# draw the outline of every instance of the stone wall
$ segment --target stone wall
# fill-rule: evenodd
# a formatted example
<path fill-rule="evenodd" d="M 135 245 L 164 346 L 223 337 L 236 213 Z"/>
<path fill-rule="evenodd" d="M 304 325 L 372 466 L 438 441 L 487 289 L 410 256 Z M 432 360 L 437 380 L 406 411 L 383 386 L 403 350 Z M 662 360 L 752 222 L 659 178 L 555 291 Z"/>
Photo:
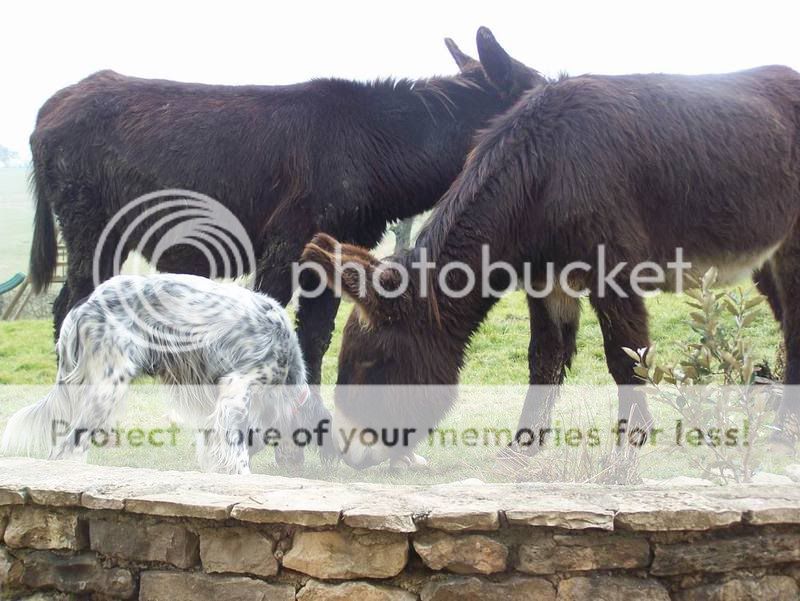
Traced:
<path fill-rule="evenodd" d="M 800 486 L 662 489 L 579 486 L 490 485 L 470 481 L 431 487 L 338 484 L 265 476 L 239 477 L 112 468 L 18 459 L 0 459 L 0 597 L 15 599 L 137 599 L 141 601 L 256 600 L 462 601 L 479 600 L 658 600 L 800 599 Z"/>

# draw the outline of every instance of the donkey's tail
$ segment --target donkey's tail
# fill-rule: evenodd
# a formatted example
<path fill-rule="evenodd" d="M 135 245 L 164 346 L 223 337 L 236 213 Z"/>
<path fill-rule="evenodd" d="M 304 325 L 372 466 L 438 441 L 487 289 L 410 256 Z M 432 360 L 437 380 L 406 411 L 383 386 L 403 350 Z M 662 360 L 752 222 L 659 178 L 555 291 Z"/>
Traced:
<path fill-rule="evenodd" d="M 0 441 L 0 455 L 45 456 L 49 455 L 54 445 L 56 435 L 63 430 L 68 423 L 69 405 L 70 401 L 62 385 L 57 385 L 43 398 L 36 403 L 20 410 L 13 415 L 7 425 Z"/>
<path fill-rule="evenodd" d="M 46 193 L 46 187 L 43 181 L 42 167 L 34 160 L 34 169 L 31 179 L 35 200 L 34 234 L 31 249 L 29 269 L 32 288 L 35 293 L 46 290 L 52 280 L 57 262 L 57 242 L 54 218 L 50 201 Z"/>

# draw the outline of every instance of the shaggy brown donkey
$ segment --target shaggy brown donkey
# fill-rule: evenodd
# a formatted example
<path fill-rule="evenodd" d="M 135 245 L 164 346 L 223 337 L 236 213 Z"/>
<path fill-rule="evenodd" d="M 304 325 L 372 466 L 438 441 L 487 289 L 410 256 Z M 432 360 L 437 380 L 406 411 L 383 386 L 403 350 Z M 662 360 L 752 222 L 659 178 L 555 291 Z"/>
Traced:
<path fill-rule="evenodd" d="M 53 211 L 58 218 L 69 255 L 69 277 L 54 306 L 56 334 L 67 311 L 93 290 L 93 256 L 104 228 L 120 208 L 144 194 L 178 187 L 208 195 L 224 204 L 245 227 L 256 254 L 256 275 L 257 289 L 286 304 L 292 296 L 291 266 L 316 231 L 327 231 L 346 241 L 369 247 L 377 243 L 389 222 L 417 214 L 431 207 L 457 175 L 472 144 L 475 130 L 518 100 L 523 91 L 545 80 L 538 74 L 510 57 L 485 27 L 476 35 L 480 62 L 462 53 L 450 39 L 445 42 L 460 69 L 459 75 L 414 81 L 390 80 L 363 83 L 325 78 L 287 86 L 214 86 L 132 78 L 105 70 L 57 93 L 41 108 L 31 141 L 37 206 L 30 271 L 35 290 L 48 285 L 56 262 Z M 338 300 L 329 294 L 301 302 L 297 327 L 312 385 L 319 382 L 322 357 L 330 341 Z M 208 258 L 189 245 L 179 245 L 160 256 L 157 267 L 160 271 L 209 275 Z M 100 280 L 112 277 L 110 255 L 102 254 Z M 142 249 L 149 258 L 160 239 L 157 235 Z M 120 232 L 115 229 L 104 247 L 114 250 Z M 129 238 L 121 258 L 141 240 Z M 155 219 L 149 219 L 134 231 L 143 233 Z M 122 231 L 138 212 L 118 225 Z"/>
<path fill-rule="evenodd" d="M 482 281 L 481 246 L 490 245 L 492 261 L 508 261 L 520 275 L 529 268 L 534 287 L 529 290 L 530 328 L 529 366 L 531 383 L 558 387 L 575 351 L 580 302 L 558 287 L 543 299 L 534 294 L 550 263 L 557 273 L 574 260 L 589 263 L 568 286 L 576 291 L 586 285 L 601 326 L 609 371 L 618 385 L 634 384 L 633 361 L 622 350 L 649 346 L 646 309 L 642 297 L 631 290 L 633 268 L 645 260 L 662 266 L 673 260 L 679 247 L 694 268 L 719 267 L 722 281 L 763 266 L 758 281 L 782 322 L 787 352 L 786 384 L 800 384 L 800 136 L 800 75 L 787 67 L 769 66 L 731 74 L 700 76 L 648 75 L 569 77 L 529 92 L 512 109 L 494 121 L 466 162 L 465 168 L 443 198 L 411 253 L 395 259 L 406 268 L 426 248 L 438 271 L 451 261 L 466 262 Z M 380 296 L 369 277 L 362 295 L 348 261 L 377 276 L 385 289 L 400 285 L 399 268 L 370 259 L 360 250 L 344 246 L 344 266 L 335 258 L 334 241 L 322 235 L 306 248 L 305 258 L 322 264 L 330 278 L 341 275 L 344 293 L 354 298 L 358 309 L 346 326 L 339 364 L 339 384 L 456 384 L 469 340 L 497 298 L 483 296 L 480 285 L 461 299 L 443 294 L 437 277 L 412 277 L 408 292 L 393 299 Z M 354 385 L 337 391 L 334 428 L 369 425 L 370 421 L 419 428 L 418 439 L 450 409 L 454 394 L 412 394 L 406 403 L 388 394 L 369 399 Z M 553 396 L 546 387 L 531 388 L 518 425 L 534 430 L 548 424 Z M 620 416 L 644 425 L 651 419 L 643 397 L 620 385 Z M 382 445 L 367 447 L 352 444 L 345 458 L 356 467 L 376 463 L 402 451 Z M 599 294 L 598 248 L 603 244 L 607 266 L 626 265 L 615 279 L 623 294 L 610 289 Z M 785 435 L 795 428 L 800 402 L 788 389 L 778 419 Z M 455 291 L 464 288 L 464 272 L 453 270 L 444 281 Z M 422 281 L 431 282 L 434 301 L 418 299 Z M 494 288 L 500 288 L 511 276 L 493 274 Z"/>

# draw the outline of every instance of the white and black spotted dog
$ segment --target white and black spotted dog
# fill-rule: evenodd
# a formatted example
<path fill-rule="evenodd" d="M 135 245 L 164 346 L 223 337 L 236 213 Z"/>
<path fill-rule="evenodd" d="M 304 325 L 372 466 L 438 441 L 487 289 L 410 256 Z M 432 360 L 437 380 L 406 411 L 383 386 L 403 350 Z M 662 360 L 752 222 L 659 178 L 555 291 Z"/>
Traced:
<path fill-rule="evenodd" d="M 105 428 L 120 411 L 130 381 L 142 374 L 156 375 L 170 387 L 170 414 L 198 429 L 197 458 L 203 470 L 231 473 L 250 473 L 249 457 L 266 445 L 265 432 L 281 434 L 275 455 L 290 461 L 303 453 L 291 444 L 291 433 L 299 427 L 311 429 L 330 417 L 317 395 L 309 395 L 301 349 L 285 310 L 275 300 L 233 284 L 222 284 L 200 277 L 184 275 L 158 275 L 150 276 L 117 276 L 101 284 L 85 301 L 66 316 L 57 345 L 59 363 L 56 385 L 43 400 L 16 413 L 8 424 L 1 445 L 5 453 L 44 451 L 52 458 L 83 458 L 90 445 L 88 433 Z M 67 424 L 66 433 L 54 441 L 54 423 Z"/>

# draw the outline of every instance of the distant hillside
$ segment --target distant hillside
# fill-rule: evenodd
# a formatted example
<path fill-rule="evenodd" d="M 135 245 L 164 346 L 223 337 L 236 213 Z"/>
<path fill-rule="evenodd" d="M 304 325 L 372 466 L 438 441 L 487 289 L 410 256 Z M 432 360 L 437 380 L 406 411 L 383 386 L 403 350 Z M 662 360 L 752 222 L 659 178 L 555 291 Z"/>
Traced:
<path fill-rule="evenodd" d="M 27 165 L 27 162 L 20 158 L 18 153 L 0 144 L 0 168 L 17 167 L 23 167 Z"/>

